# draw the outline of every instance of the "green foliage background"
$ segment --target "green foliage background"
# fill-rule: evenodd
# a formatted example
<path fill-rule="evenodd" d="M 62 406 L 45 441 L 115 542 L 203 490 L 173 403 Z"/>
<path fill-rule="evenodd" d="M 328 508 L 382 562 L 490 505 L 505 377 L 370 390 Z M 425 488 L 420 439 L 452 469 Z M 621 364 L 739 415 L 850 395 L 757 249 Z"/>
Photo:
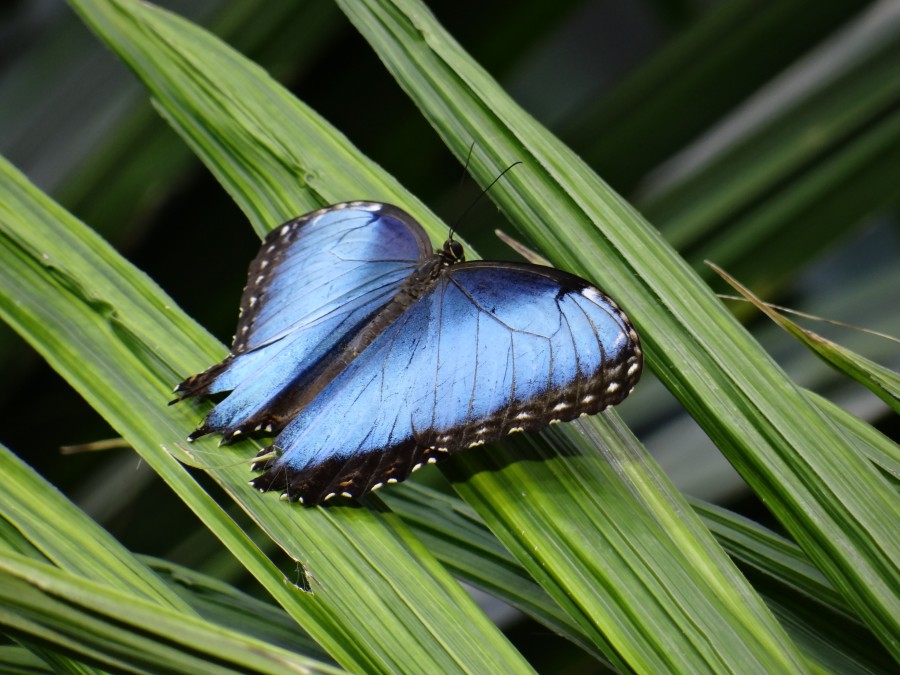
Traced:
<path fill-rule="evenodd" d="M 853 352 L 895 367 L 897 344 L 840 333 L 849 351 L 801 334 L 831 369 L 768 324 L 755 321 L 752 336 L 730 316 L 754 321 L 746 306 L 725 307 L 707 287 L 728 288 L 703 261 L 712 260 L 759 294 L 897 335 L 899 274 L 895 179 L 900 161 L 900 16 L 890 3 L 728 0 L 709 7 L 649 1 L 639 5 L 653 31 L 627 32 L 625 18 L 578 2 L 466 8 L 401 1 L 167 4 L 219 34 L 132 0 L 72 0 L 43 38 L 19 51 L 0 86 L 3 163 L 0 167 L 0 314 L 13 329 L 0 343 L 4 377 L 0 509 L 0 626 L 11 641 L 0 649 L 4 670 L 271 671 L 344 668 L 359 672 L 633 670 L 641 672 L 891 671 L 900 652 L 898 507 L 897 374 Z M 416 215 L 437 242 L 447 228 L 425 205 L 455 217 L 478 193 L 452 188 L 473 141 L 469 172 L 483 187 L 513 161 L 523 162 L 488 194 L 504 217 L 483 205 L 457 227 L 474 253 L 507 258 L 492 228 L 509 230 L 554 263 L 592 279 L 622 303 L 640 330 L 652 372 L 618 412 L 456 458 L 437 472 L 364 501 L 363 508 L 299 509 L 247 489 L 248 443 L 217 451 L 214 442 L 182 443 L 204 407 L 165 407 L 172 384 L 221 357 L 226 348 L 190 317 L 227 339 L 246 265 L 256 249 L 243 216 L 258 234 L 317 205 L 356 198 L 391 200 Z M 518 608 L 541 625 L 493 620 L 458 586 L 454 576 Z M 128 449 L 60 456 L 56 447 L 121 435 Z M 685 492 L 738 508 L 780 532 L 690 497 Z M 103 42 L 134 74 L 116 67 Z M 865 417 L 847 414 L 821 392 Z M 617 48 L 588 50 L 606 38 Z M 291 83 L 296 98 L 269 76 Z"/>

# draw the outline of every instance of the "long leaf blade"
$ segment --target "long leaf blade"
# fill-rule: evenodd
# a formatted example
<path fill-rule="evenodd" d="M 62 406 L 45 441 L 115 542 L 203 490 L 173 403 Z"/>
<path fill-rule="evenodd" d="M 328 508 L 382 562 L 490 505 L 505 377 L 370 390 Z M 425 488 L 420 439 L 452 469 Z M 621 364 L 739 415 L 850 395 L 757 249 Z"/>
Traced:
<path fill-rule="evenodd" d="M 411 660 L 420 667 L 454 671 L 503 661 L 513 671 L 528 670 L 527 665 L 443 568 L 427 554 L 396 518 L 370 510 L 348 509 L 338 512 L 292 508 L 271 495 L 264 499 L 247 485 L 247 470 L 224 451 L 206 454 L 211 442 L 198 447 L 211 473 L 294 559 L 305 564 L 318 581 L 313 593 L 304 593 L 284 582 L 284 576 L 174 459 L 184 433 L 195 423 L 198 412 L 166 406 L 171 386 L 180 373 L 199 371 L 224 349 L 188 320 L 158 288 L 95 235 L 51 202 L 6 163 L 0 161 L 0 315 L 23 336 L 114 426 L 299 623 L 340 662 L 361 669 L 383 671 L 398 669 Z"/>
<path fill-rule="evenodd" d="M 892 525 L 900 519 L 900 507 L 894 490 L 858 452 L 829 417 L 811 403 L 642 217 L 497 87 L 494 81 L 472 61 L 419 3 L 408 0 L 340 4 L 455 153 L 463 158 L 472 142 L 484 149 L 469 165 L 485 185 L 513 158 L 524 161 L 523 169 L 492 190 L 491 197 L 555 264 L 585 274 L 611 291 L 638 324 L 654 372 L 679 399 L 888 648 L 900 656 L 900 543 Z"/>

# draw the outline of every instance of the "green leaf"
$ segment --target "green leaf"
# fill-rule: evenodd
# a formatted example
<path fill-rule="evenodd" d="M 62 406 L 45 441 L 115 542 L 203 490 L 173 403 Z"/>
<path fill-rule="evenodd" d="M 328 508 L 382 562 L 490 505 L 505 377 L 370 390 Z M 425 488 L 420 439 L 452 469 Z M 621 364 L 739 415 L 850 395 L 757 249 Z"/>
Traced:
<path fill-rule="evenodd" d="M 261 229 L 309 206 L 300 200 L 314 198 L 316 204 L 359 195 L 400 202 L 435 232 L 434 220 L 325 125 L 266 78 L 202 35 L 178 42 L 184 25 L 164 15 L 134 14 L 134 18 L 155 41 L 125 40 L 118 26 L 96 11 L 98 3 L 78 2 L 75 6 L 94 9 L 87 17 L 145 81 L 155 95 L 160 107 Z M 684 563 L 646 566 L 640 561 L 652 559 L 614 533 L 623 558 L 608 576 L 597 555 L 584 556 L 576 544 L 610 521 L 595 508 L 569 531 L 561 532 L 557 523 L 542 520 L 529 536 L 548 541 L 559 536 L 559 555 L 552 561 L 535 560 L 530 572 L 538 572 L 568 609 L 614 660 L 622 653 L 631 663 L 668 667 L 675 658 L 696 667 L 716 667 L 729 660 L 767 662 L 798 659 L 763 606 L 711 544 L 698 521 L 686 530 L 672 512 L 680 508 L 673 490 L 661 506 L 656 490 L 642 501 L 633 499 L 626 487 L 619 494 L 635 521 L 634 530 L 646 530 L 647 546 L 658 546 L 660 541 Z M 554 477 L 570 495 L 567 503 L 578 503 L 586 487 L 571 468 Z M 625 579 L 633 594 L 620 610 L 599 590 Z M 682 610 L 691 603 L 680 603 L 673 620 L 673 603 L 651 601 L 673 592 L 682 589 L 700 609 L 694 613 Z M 536 498 L 552 499 L 553 491 L 542 492 L 546 471 L 526 479 Z M 734 652 L 727 657 L 709 648 L 710 634 L 717 634 Z M 602 458 L 590 451 L 583 454 L 595 476 L 603 475 Z M 543 564 L 560 564 L 562 578 L 554 580 L 541 571 Z M 520 528 L 511 525 L 505 544 L 523 550 L 530 547 L 514 541 Z M 721 585 L 713 586 L 696 569 L 714 570 L 721 575 Z M 508 503 L 523 490 L 519 482 L 501 491 Z M 645 487 L 665 481 L 649 467 Z M 182 68 L 176 83 L 168 74 L 169 60 Z M 679 550 L 683 538 L 694 544 L 693 537 L 706 537 L 705 543 Z M 307 193 L 298 193 L 295 175 L 302 175 Z M 615 636 L 615 645 L 610 647 L 604 631 Z M 577 571 L 590 561 L 588 576 Z M 678 627 L 661 630 L 661 624 L 672 622 Z M 640 608 L 652 608 L 652 621 Z M 668 534 L 666 528 L 677 524 L 676 532 Z M 346 178 L 352 178 L 352 193 L 346 185 Z M 227 83 L 220 80 L 224 72 L 230 74 Z M 280 539 L 271 525 L 267 531 Z M 633 620 L 636 611 L 644 621 Z M 671 641 L 685 641 L 676 648 Z"/>
<path fill-rule="evenodd" d="M 821 667 L 836 672 L 892 672 L 894 659 L 862 624 L 841 596 L 795 544 L 755 523 L 718 507 L 692 499 L 691 504 L 720 543 L 748 577 L 791 636 L 805 653 Z"/>
<path fill-rule="evenodd" d="M 25 263 L 0 276 L 0 309 L 117 425 L 143 441 L 136 446 L 255 574 L 278 600 L 345 664 L 359 670 L 476 667 L 495 657 L 488 646 L 469 661 L 441 660 L 444 651 L 470 655 L 481 645 L 457 646 L 452 639 L 486 641 L 479 626 L 446 629 L 439 620 L 460 621 L 442 601 L 453 594 L 443 588 L 436 599 L 418 576 L 404 586 L 410 556 L 444 581 L 416 540 L 389 513 L 303 512 L 245 492 L 246 469 L 234 465 L 251 454 L 246 445 L 216 451 L 201 443 L 188 456 L 177 441 L 203 411 L 170 410 L 158 417 L 163 387 L 219 358 L 224 351 L 148 291 L 122 305 L 134 280 L 98 269 L 63 270 L 66 247 L 53 248 L 64 229 L 30 239 Z M 587 440 L 549 433 L 555 452 L 539 441 L 519 443 L 520 455 L 504 448 L 450 465 L 457 484 L 534 575 L 565 607 L 554 616 L 592 632 L 586 646 L 604 647 L 621 668 L 677 663 L 685 669 L 749 667 L 744 655 L 799 671 L 804 665 L 759 601 L 732 568 L 656 467 L 611 414 L 611 426 L 586 427 Z M 797 507 L 785 495 L 808 479 L 791 453 L 785 486 L 777 485 L 781 468 L 765 441 L 755 458 L 756 442 L 777 437 L 782 419 L 767 417 L 780 400 L 757 412 L 752 404 L 761 391 L 733 374 L 706 379 L 726 352 L 753 344 L 743 336 L 733 343 L 732 322 L 713 311 L 709 330 L 727 328 L 720 337 L 680 330 L 668 345 L 670 328 L 690 324 L 693 299 L 677 262 L 666 269 L 667 249 L 656 250 L 631 211 L 602 189 L 594 178 L 490 86 L 475 107 L 466 88 L 479 73 L 423 11 L 398 49 L 413 56 L 436 41 L 442 48 L 437 63 L 411 64 L 407 75 L 417 98 L 444 111 L 444 126 L 459 124 L 448 137 L 459 155 L 478 137 L 476 171 L 486 184 L 498 167 L 521 157 L 530 161 L 496 192 L 523 229 L 533 216 L 552 230 L 530 235 L 549 259 L 603 281 L 640 321 L 653 366 L 730 451 L 731 460 L 757 476 L 753 486 L 798 530 L 815 521 L 812 547 L 830 534 L 830 520 L 817 520 L 821 506 L 807 494 L 834 496 L 820 489 L 849 465 L 843 461 L 820 477 L 816 463 Z M 423 221 L 435 238 L 446 232 L 426 210 L 324 123 L 246 62 L 183 22 L 135 3 L 83 1 L 78 6 L 148 84 L 161 111 L 204 159 L 262 232 L 284 218 L 323 203 L 362 196 L 398 202 Z M 278 575 L 196 490 L 167 453 L 157 453 L 160 438 L 169 452 L 211 472 L 296 559 L 310 564 L 316 597 L 296 599 L 276 588 Z M 798 397 L 833 421 L 854 453 L 876 458 L 875 441 L 803 392 L 790 388 L 785 415 L 793 414 Z M 66 303 L 47 302 L 57 292 L 101 321 L 86 331 L 66 313 Z M 859 546 L 842 550 L 841 564 L 878 543 L 885 530 L 868 532 L 865 520 Z M 700 297 L 697 324 L 702 327 L 711 314 L 709 298 Z M 637 251 L 648 253 L 649 283 L 631 277 L 635 270 L 645 273 Z M 358 607 L 378 617 L 376 627 L 352 614 Z M 442 636 L 434 640 L 417 632 L 418 620 Z M 622 257 L 597 255 L 611 246 L 624 249 Z M 854 576 L 867 593 L 868 569 Z M 802 436 L 789 426 L 788 447 Z M 149 320 L 135 331 L 146 303 Z M 885 502 L 878 491 L 864 507 Z M 882 619 L 889 599 L 872 613 Z M 27 231 L 26 218 L 15 227 L 17 235 Z M 428 94 L 436 83 L 443 89 L 438 97 Z M 371 34 L 381 19 L 365 22 Z M 388 6 L 391 20 L 404 12 Z M 45 270 L 44 251 L 55 254 Z M 69 342 L 58 333 L 74 328 Z M 699 393 L 690 385 L 700 372 Z M 774 375 L 765 361 L 761 372 Z"/>
<path fill-rule="evenodd" d="M 811 403 L 684 263 L 638 213 L 613 192 L 572 153 L 530 118 L 474 63 L 418 2 L 371 0 L 340 5 L 458 157 L 464 157 L 473 141 L 478 149 L 468 166 L 485 185 L 514 159 L 523 161 L 522 171 L 513 171 L 489 193 L 505 213 L 555 265 L 584 275 L 605 287 L 634 319 L 646 348 L 649 366 L 693 416 L 814 561 L 894 655 L 900 655 L 900 542 L 892 526 L 900 517 L 896 492 L 861 455 L 830 418 Z M 489 502 L 504 471 L 478 475 L 480 497 Z M 486 457 L 465 457 L 470 471 L 491 466 Z"/>
<path fill-rule="evenodd" d="M 326 660 L 324 653 L 311 639 L 284 611 L 270 603 L 255 598 L 213 577 L 162 559 L 140 556 L 141 561 L 156 573 L 163 581 L 201 616 L 209 621 L 303 655 L 315 657 L 320 660 Z"/>
<path fill-rule="evenodd" d="M 0 646 L 0 668 L 4 672 L 17 675 L 21 675 L 37 673 L 53 673 L 47 664 L 30 651 L 18 646 Z"/>
<path fill-rule="evenodd" d="M 38 562 L 49 562 L 73 575 L 73 584 L 76 576 L 125 592 L 132 597 L 156 603 L 163 607 L 180 612 L 189 618 L 202 615 L 191 607 L 197 605 L 208 611 L 201 613 L 210 621 L 257 636 L 259 640 L 272 644 L 274 635 L 290 635 L 284 642 L 297 654 L 315 654 L 316 650 L 306 641 L 297 641 L 297 626 L 283 614 L 277 615 L 282 621 L 273 620 L 276 610 L 272 606 L 244 596 L 223 584 L 170 564 L 164 568 L 165 578 L 161 580 L 158 566 L 153 569 L 125 549 L 113 537 L 7 450 L 0 445 L 0 479 L 7 488 L 0 495 L 0 523 L 9 528 L 0 539 L 0 543 L 11 552 L 25 551 Z M 227 596 L 235 612 L 240 611 L 240 621 L 228 619 L 227 613 L 209 611 L 209 606 Z M 131 663 L 139 662 L 146 657 L 138 650 L 129 656 L 123 653 L 121 657 Z M 264 616 L 270 620 L 255 632 L 251 630 Z M 197 597 L 204 590 L 205 605 Z M 189 586 L 193 594 L 184 592 Z"/>
<path fill-rule="evenodd" d="M 196 443 L 191 451 L 193 464 L 199 459 L 254 520 L 314 578 L 313 593 L 298 592 L 172 456 L 189 457 L 181 439 L 201 414 L 196 406 L 167 407 L 172 383 L 222 357 L 225 350 L 181 313 L 155 285 L 4 163 L 0 188 L 0 268 L 0 313 L 71 383 L 145 459 L 277 600 L 338 662 L 358 670 L 397 670 L 412 662 L 420 669 L 444 672 L 500 667 L 516 673 L 530 668 L 449 574 L 427 553 L 395 516 L 374 509 L 308 510 L 280 502 L 275 494 L 262 497 L 247 485 L 247 467 L 236 464 L 236 458 L 249 456 L 248 448 L 211 452 L 213 442 Z M 228 130 L 215 138 L 236 157 L 236 145 L 254 156 L 229 165 L 238 175 L 263 176 L 274 166 L 263 138 L 235 132 L 236 122 L 247 122 L 257 134 L 273 132 L 254 125 L 239 111 L 248 104 L 257 118 L 285 119 L 317 129 L 323 125 L 259 70 L 197 28 L 142 4 L 80 3 L 128 45 L 140 45 L 158 59 L 166 58 L 166 87 L 205 85 L 230 106 L 225 111 L 196 102 L 198 111 L 218 110 Z M 274 202 L 292 210 L 290 193 L 251 189 L 263 183 L 244 182 L 244 191 L 271 223 Z M 321 156 L 341 158 L 332 148 L 346 142 L 331 133 L 318 133 Z M 202 68 L 183 67 L 189 54 L 203 55 L 209 78 L 202 77 Z M 234 77 L 227 86 L 213 78 L 224 72 Z M 276 164 L 286 171 L 294 163 L 283 155 Z M 271 110 L 277 102 L 284 102 L 287 110 Z M 266 137 L 278 148 L 279 137 Z"/>
<path fill-rule="evenodd" d="M 490 531 L 475 511 L 461 500 L 411 482 L 404 489 L 388 490 L 381 495 L 387 504 L 400 515 L 431 552 L 459 578 L 525 612 L 555 632 L 565 637 L 597 658 L 604 659 L 603 654 L 572 618 L 544 591 L 539 587 L 525 569 L 515 560 Z"/>
<path fill-rule="evenodd" d="M 863 12 L 870 3 L 857 0 L 834 0 L 826 4 L 813 0 L 785 0 L 775 3 L 759 3 L 754 0 L 732 0 L 712 5 L 685 29 L 666 43 L 607 92 L 578 115 L 564 137 L 581 150 L 583 158 L 621 192 L 629 192 L 638 181 L 697 136 L 707 130 L 731 110 L 782 71 L 800 55 L 855 14 Z M 722 35 L 730 36 L 724 45 Z"/>
<path fill-rule="evenodd" d="M 885 476 L 895 487 L 900 486 L 900 446 L 870 425 L 863 422 L 838 406 L 821 396 L 808 392 L 807 395 L 811 403 L 818 406 L 826 414 L 839 426 L 849 441 L 853 443 L 860 454 L 866 457 L 883 472 Z"/>
<path fill-rule="evenodd" d="M 900 375 L 813 332 L 803 328 L 780 313 L 764 302 L 718 266 L 710 264 L 712 268 L 736 290 L 773 321 L 804 344 L 824 361 L 839 371 L 857 381 L 875 394 L 896 412 L 900 413 Z"/>
<path fill-rule="evenodd" d="M 420 546 L 397 519 L 374 510 L 346 509 L 339 513 L 290 507 L 269 494 L 265 499 L 247 485 L 247 467 L 235 464 L 235 455 L 222 451 L 206 455 L 211 443 L 200 443 L 195 451 L 209 465 L 209 471 L 295 560 L 301 561 L 317 580 L 313 593 L 303 593 L 284 582 L 284 577 L 173 457 L 199 413 L 187 407 L 168 408 L 169 390 L 180 374 L 199 370 L 224 349 L 182 315 L 156 286 L 78 222 L 60 210 L 5 163 L 0 163 L 0 268 L 0 314 L 42 354 L 108 420 L 272 594 L 338 661 L 372 669 L 395 667 L 405 658 L 446 671 L 474 664 L 507 662 L 512 670 L 527 669 L 519 657 L 459 586 Z"/>
<path fill-rule="evenodd" d="M 292 653 L 146 600 L 13 553 L 0 553 L 0 626 L 11 634 L 37 640 L 107 669 L 126 671 L 136 667 L 156 672 L 233 673 L 344 672 Z"/>
<path fill-rule="evenodd" d="M 894 661 L 856 617 L 841 597 L 796 545 L 755 523 L 718 507 L 692 499 L 688 501 L 724 548 L 749 578 L 803 652 L 826 669 L 834 668 L 840 672 L 891 672 Z M 435 554 L 459 576 L 476 587 L 503 599 L 589 652 L 595 652 L 576 625 L 560 613 L 559 607 L 530 578 L 527 573 L 490 535 L 486 525 L 471 508 L 459 500 L 421 486 L 412 485 L 405 489 L 386 492 L 384 498 L 404 519 Z"/>
<path fill-rule="evenodd" d="M 42 562 L 50 562 L 64 570 L 159 603 L 177 610 L 190 612 L 189 607 L 158 578 L 109 534 L 19 460 L 6 448 L 0 445 L 0 479 L 6 488 L 0 493 L 0 518 L 11 529 L 0 539 L 0 543 L 10 550 L 21 552 L 30 551 L 32 557 Z"/>

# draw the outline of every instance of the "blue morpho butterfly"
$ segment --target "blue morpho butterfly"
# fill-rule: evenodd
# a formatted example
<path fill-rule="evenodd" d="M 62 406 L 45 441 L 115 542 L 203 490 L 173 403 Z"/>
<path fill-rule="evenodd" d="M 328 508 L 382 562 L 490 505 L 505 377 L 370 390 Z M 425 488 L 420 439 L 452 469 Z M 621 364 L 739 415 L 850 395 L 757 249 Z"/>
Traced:
<path fill-rule="evenodd" d="M 227 393 L 188 440 L 214 432 L 223 434 L 223 444 L 251 434 L 278 435 L 253 468 L 265 472 L 251 482 L 259 491 L 281 490 L 285 498 L 316 505 L 334 496 L 359 497 L 386 484 L 399 482 L 424 463 L 433 463 L 457 451 L 493 442 L 515 431 L 531 431 L 620 403 L 629 394 L 641 375 L 642 351 L 633 325 L 615 302 L 582 278 L 548 267 L 512 262 L 464 262 L 463 247 L 451 238 L 435 253 L 422 227 L 408 213 L 388 204 L 360 201 L 337 204 L 297 217 L 269 233 L 251 266 L 233 347 L 226 359 L 176 386 L 179 399 Z"/>

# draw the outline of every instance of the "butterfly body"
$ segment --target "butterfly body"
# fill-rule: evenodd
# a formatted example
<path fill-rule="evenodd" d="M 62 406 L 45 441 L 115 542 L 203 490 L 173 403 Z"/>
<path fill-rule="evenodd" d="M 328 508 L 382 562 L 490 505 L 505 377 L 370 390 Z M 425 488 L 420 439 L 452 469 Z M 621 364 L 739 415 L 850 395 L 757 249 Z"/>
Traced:
<path fill-rule="evenodd" d="M 512 262 L 463 262 L 462 247 L 452 239 L 434 253 L 423 230 L 408 214 L 393 206 L 370 202 L 347 202 L 299 217 L 269 234 L 251 267 L 232 353 L 222 362 L 178 385 L 180 398 L 229 392 L 190 438 L 219 431 L 226 443 L 253 432 L 278 436 L 255 468 L 266 471 L 252 482 L 260 490 L 282 490 L 287 497 L 315 505 L 336 494 L 355 498 L 383 485 L 404 480 L 413 469 L 459 450 L 493 442 L 513 432 L 534 430 L 620 403 L 641 376 L 642 355 L 637 334 L 615 303 L 583 279 L 551 268 Z"/>

